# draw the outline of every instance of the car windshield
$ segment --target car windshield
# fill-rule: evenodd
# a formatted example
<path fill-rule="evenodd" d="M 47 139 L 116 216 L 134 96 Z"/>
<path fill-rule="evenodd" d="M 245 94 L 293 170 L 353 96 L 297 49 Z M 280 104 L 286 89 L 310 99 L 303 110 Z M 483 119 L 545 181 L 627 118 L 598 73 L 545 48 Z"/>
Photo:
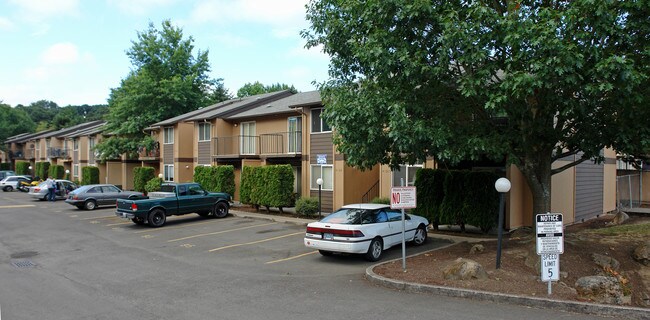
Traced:
<path fill-rule="evenodd" d="M 364 224 L 378 222 L 376 218 L 377 214 L 377 210 L 364 209 L 350 208 L 342 208 L 322 219 L 321 222 L 325 223 L 342 224 Z"/>

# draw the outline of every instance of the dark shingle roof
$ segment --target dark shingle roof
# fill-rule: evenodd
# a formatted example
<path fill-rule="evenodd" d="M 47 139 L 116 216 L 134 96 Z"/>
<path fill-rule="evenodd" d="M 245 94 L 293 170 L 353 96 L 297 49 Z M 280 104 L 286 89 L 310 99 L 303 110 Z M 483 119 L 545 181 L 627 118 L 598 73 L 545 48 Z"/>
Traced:
<path fill-rule="evenodd" d="M 225 119 L 236 119 L 247 118 L 266 115 L 286 113 L 295 113 L 295 108 L 307 105 L 318 105 L 322 104 L 319 91 L 311 91 L 307 92 L 294 94 L 281 99 L 275 100 L 247 110 L 230 115 Z"/>
<path fill-rule="evenodd" d="M 293 95 L 289 90 L 285 90 L 276 92 L 261 94 L 234 100 L 236 101 L 220 108 L 216 108 L 207 112 L 186 119 L 185 121 L 189 122 L 193 121 L 210 120 L 216 118 L 225 118 L 240 112 L 243 112 L 261 105 Z"/>
<path fill-rule="evenodd" d="M 96 124 L 92 126 L 72 132 L 64 136 L 64 138 L 74 138 L 82 136 L 88 136 L 97 134 L 102 132 L 106 123 L 106 122 L 102 121 L 102 122 Z"/>
<path fill-rule="evenodd" d="M 6 140 L 5 143 L 23 143 L 28 141 L 33 140 L 37 137 L 44 135 L 50 132 L 52 132 L 55 130 L 44 130 L 35 133 L 31 133 L 23 134 L 17 136 L 13 136 L 17 138 L 15 138 Z"/>

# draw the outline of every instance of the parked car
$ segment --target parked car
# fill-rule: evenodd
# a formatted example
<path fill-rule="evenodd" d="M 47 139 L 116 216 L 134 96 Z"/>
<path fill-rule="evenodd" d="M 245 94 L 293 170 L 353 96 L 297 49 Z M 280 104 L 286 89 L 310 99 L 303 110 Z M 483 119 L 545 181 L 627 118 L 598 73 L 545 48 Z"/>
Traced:
<path fill-rule="evenodd" d="M 210 216 L 220 218 L 227 216 L 231 199 L 230 195 L 226 193 L 214 193 L 206 191 L 197 183 L 165 183 L 161 185 L 161 192 L 149 192 L 148 198 L 136 200 L 122 199 L 117 199 L 117 206 L 116 215 L 120 217 L 130 219 L 137 224 L 141 224 L 148 223 L 150 227 L 160 227 L 165 224 L 167 216 L 176 215 L 182 215 L 192 213 L 196 213 L 204 217 Z"/>
<path fill-rule="evenodd" d="M 7 192 L 12 191 L 20 186 L 20 182 L 23 181 L 27 182 L 31 181 L 31 178 L 27 176 L 19 176 L 13 175 L 15 176 L 8 176 L 0 180 L 0 187 L 3 191 Z"/>
<path fill-rule="evenodd" d="M 65 202 L 80 209 L 94 210 L 96 207 L 105 205 L 116 206 L 116 199 L 135 199 L 143 197 L 143 193 L 134 191 L 124 191 L 111 184 L 95 184 L 93 185 L 84 185 L 68 193 L 68 196 Z"/>
<path fill-rule="evenodd" d="M 9 176 L 15 176 L 16 174 L 17 173 L 11 170 L 0 170 L 0 179 L 3 179 Z"/>
<path fill-rule="evenodd" d="M 400 210 L 391 209 L 389 205 L 379 204 L 354 204 L 345 206 L 317 222 L 308 223 L 304 243 L 307 248 L 318 249 L 323 256 L 329 256 L 336 252 L 358 254 L 363 254 L 368 261 L 378 261 L 381 257 L 384 250 L 401 243 L 402 239 L 402 219 Z M 415 245 L 422 245 L 427 239 L 427 227 L 429 223 L 426 218 L 411 214 L 405 214 L 405 239 Z"/>
<path fill-rule="evenodd" d="M 77 188 L 76 184 L 68 180 L 56 179 L 55 181 L 57 185 L 55 196 L 55 200 L 63 199 L 63 200 L 67 198 L 67 193 Z M 36 186 L 30 188 L 28 195 L 29 195 L 39 200 L 47 200 L 48 190 L 47 183 L 48 182 L 44 181 Z"/>

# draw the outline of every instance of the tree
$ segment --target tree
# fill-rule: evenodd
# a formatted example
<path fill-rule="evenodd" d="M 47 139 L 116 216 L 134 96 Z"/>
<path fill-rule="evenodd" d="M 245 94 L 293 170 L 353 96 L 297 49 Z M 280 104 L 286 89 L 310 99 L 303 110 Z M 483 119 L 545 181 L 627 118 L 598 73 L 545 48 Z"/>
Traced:
<path fill-rule="evenodd" d="M 252 83 L 247 83 L 243 86 L 237 91 L 237 97 L 244 97 L 267 93 L 275 92 L 285 90 L 289 90 L 295 93 L 297 91 L 293 85 L 290 86 L 286 84 L 282 84 L 278 83 L 267 86 L 264 85 L 258 81 Z"/>
<path fill-rule="evenodd" d="M 160 31 L 151 23 L 146 31 L 138 33 L 138 41 L 132 41 L 132 47 L 126 52 L 134 68 L 121 83 L 120 87 L 112 89 L 108 100 L 109 106 L 106 131 L 115 134 L 103 141 L 95 147 L 101 154 L 102 159 L 113 158 L 125 153 L 134 154 L 144 137 L 143 129 L 152 124 L 202 107 L 219 98 L 219 92 L 224 90 L 220 79 L 209 79 L 210 66 L 208 59 L 208 51 L 198 51 L 195 57 L 192 53 L 194 48 L 192 36 L 184 40 L 182 29 L 172 26 L 171 21 L 163 21 Z"/>
<path fill-rule="evenodd" d="M 16 105 L 16 109 L 22 110 L 27 113 L 34 123 L 38 123 L 43 122 L 49 123 L 59 111 L 59 106 L 54 102 L 47 100 L 41 100 L 32 103 L 28 106 L 20 105 Z"/>
<path fill-rule="evenodd" d="M 69 106 L 67 107 L 61 108 L 52 120 L 51 126 L 57 130 L 64 128 L 69 127 L 85 122 L 84 118 L 78 114 L 76 108 Z"/>
<path fill-rule="evenodd" d="M 6 104 L 0 102 L 0 129 L 0 141 L 5 141 L 9 137 L 23 133 L 34 132 L 36 126 L 29 116 L 24 110 L 13 108 Z M 2 148 L 6 147 L 3 143 Z"/>
<path fill-rule="evenodd" d="M 302 32 L 308 47 L 322 46 L 331 58 L 328 81 L 320 85 L 325 106 L 324 118 L 336 129 L 335 142 L 350 164 L 367 169 L 379 162 L 393 166 L 423 161 L 428 156 L 451 162 L 488 156 L 494 159 L 506 156 L 509 163 L 517 165 L 526 178 L 533 194 L 533 214 L 550 211 L 551 200 L 551 175 L 587 160 L 602 161 L 602 148 L 610 147 L 623 154 L 639 155 L 648 154 L 650 127 L 643 121 L 649 116 L 650 22 L 650 8 L 645 1 L 572 0 L 568 1 L 417 1 L 407 4 L 402 1 L 362 1 L 319 0 L 308 3 L 307 15 L 311 28 Z M 559 168 L 552 168 L 553 161 L 572 155 L 579 159 Z"/>

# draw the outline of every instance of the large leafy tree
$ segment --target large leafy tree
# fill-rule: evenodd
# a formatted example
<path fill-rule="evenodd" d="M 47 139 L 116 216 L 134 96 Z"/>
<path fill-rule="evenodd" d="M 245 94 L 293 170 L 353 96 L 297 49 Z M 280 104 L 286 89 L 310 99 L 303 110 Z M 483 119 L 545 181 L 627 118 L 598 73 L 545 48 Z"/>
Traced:
<path fill-rule="evenodd" d="M 292 92 L 297 92 L 296 88 L 292 85 L 290 86 L 286 84 L 276 83 L 268 86 L 263 84 L 258 81 L 252 83 L 247 83 L 240 88 L 237 92 L 237 97 L 244 97 L 251 96 L 259 94 L 275 92 L 285 90 L 289 90 Z"/>
<path fill-rule="evenodd" d="M 49 125 L 49 123 L 59 111 L 59 106 L 55 102 L 47 100 L 40 100 L 27 105 L 29 106 L 20 105 L 20 104 L 16 106 L 16 109 L 24 111 L 35 123 L 45 123 Z"/>
<path fill-rule="evenodd" d="M 507 159 L 521 169 L 532 191 L 534 213 L 549 212 L 551 201 L 551 176 L 585 160 L 602 160 L 601 151 L 608 146 L 624 154 L 640 155 L 648 152 L 650 127 L 645 121 L 649 117 L 650 9 L 646 0 L 496 1 L 458 1 L 440 0 L 418 1 L 379 0 L 375 1 L 313 0 L 307 5 L 307 17 L 312 26 L 302 33 L 309 47 L 321 46 L 330 56 L 330 80 L 320 86 L 326 104 L 325 117 L 336 130 L 335 141 L 352 165 L 368 168 L 377 163 L 396 165 L 424 160 L 428 156 L 452 162 L 484 156 Z M 554 169 L 553 161 L 573 155 L 575 160 Z"/>
<path fill-rule="evenodd" d="M 13 108 L 6 104 L 0 102 L 0 129 L 0 141 L 4 142 L 9 137 L 23 133 L 34 132 L 36 125 L 25 111 L 17 108 Z M 4 148 L 6 147 L 3 143 L 0 147 Z"/>
<path fill-rule="evenodd" d="M 194 45 L 192 36 L 184 39 L 182 29 L 173 26 L 170 21 L 163 21 L 160 29 L 156 29 L 152 23 L 146 31 L 137 33 L 138 41 L 132 41 L 132 47 L 126 52 L 132 63 L 133 68 L 126 78 L 121 81 L 120 87 L 112 89 L 108 102 L 109 106 L 106 131 L 113 135 L 96 146 L 103 158 L 113 158 L 124 153 L 131 154 L 146 140 L 142 129 L 152 124 L 178 115 L 192 111 L 221 99 L 227 98 L 228 94 L 221 83 L 222 79 L 209 79 L 210 68 L 207 51 L 199 51 L 193 56 Z"/>

